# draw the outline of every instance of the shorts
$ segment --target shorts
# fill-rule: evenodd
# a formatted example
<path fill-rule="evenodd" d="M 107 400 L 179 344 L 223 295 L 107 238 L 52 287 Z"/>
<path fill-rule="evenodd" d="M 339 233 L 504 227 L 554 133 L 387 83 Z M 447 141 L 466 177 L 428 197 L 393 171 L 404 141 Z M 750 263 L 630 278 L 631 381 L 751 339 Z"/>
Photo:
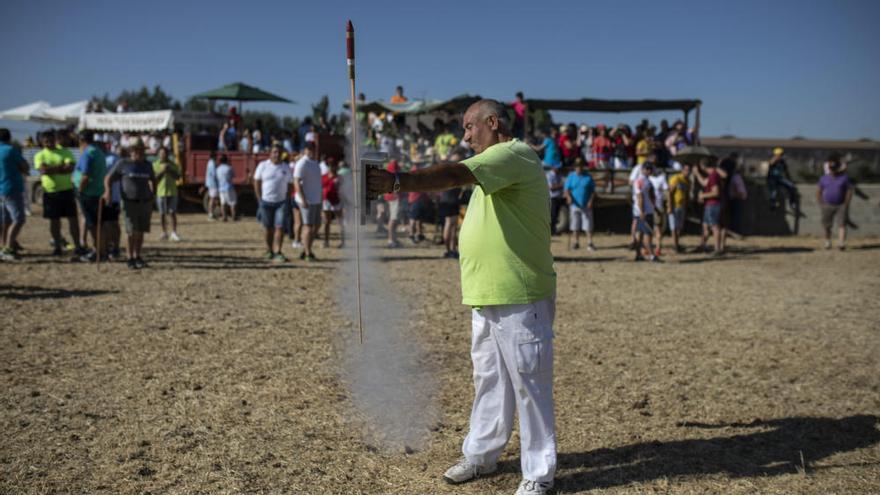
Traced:
<path fill-rule="evenodd" d="M 220 204 L 223 206 L 228 205 L 234 207 L 237 203 L 237 194 L 234 188 L 231 188 L 225 191 L 220 191 L 219 194 Z"/>
<path fill-rule="evenodd" d="M 128 234 L 139 232 L 146 233 L 150 232 L 150 226 L 151 216 L 153 208 L 150 200 L 133 201 L 123 200 L 123 208 L 125 225 L 125 229 Z"/>
<path fill-rule="evenodd" d="M 334 204 L 327 200 L 323 200 L 322 203 L 322 210 L 326 212 L 336 212 L 341 210 L 341 204 Z"/>
<path fill-rule="evenodd" d="M 389 221 L 393 221 L 400 222 L 403 216 L 402 213 L 403 213 L 400 206 L 401 201 L 398 199 L 387 201 L 389 218 Z"/>
<path fill-rule="evenodd" d="M 676 207 L 678 208 L 674 208 L 673 212 L 668 215 L 669 228 L 671 232 L 680 232 L 683 230 L 685 223 L 685 208 L 681 207 Z"/>
<path fill-rule="evenodd" d="M 448 203 L 438 203 L 438 214 L 440 218 L 455 217 L 459 216 L 460 207 L 456 204 Z"/>
<path fill-rule="evenodd" d="M 845 226 L 846 212 L 846 204 L 837 205 L 823 204 L 821 206 L 821 220 L 822 226 L 826 229 L 831 229 L 834 223 L 841 227 Z"/>
<path fill-rule="evenodd" d="M 285 200 L 277 202 L 272 202 L 260 201 L 258 212 L 258 218 L 265 229 L 284 228 L 289 224 L 289 203 Z"/>
<path fill-rule="evenodd" d="M 85 226 L 88 228 L 94 228 L 98 223 L 99 198 L 96 197 L 80 196 L 78 198 L 79 207 L 85 221 Z M 103 211 L 102 213 L 102 223 L 103 221 Z"/>
<path fill-rule="evenodd" d="M 215 198 L 219 197 L 219 191 L 217 188 L 213 188 L 209 187 L 208 189 L 207 187 L 209 199 L 210 198 Z"/>
<path fill-rule="evenodd" d="M 706 205 L 704 209 L 703 223 L 709 226 L 719 226 L 721 219 L 721 205 L 717 203 L 716 204 Z"/>
<path fill-rule="evenodd" d="M 309 204 L 308 208 L 302 205 L 298 205 L 301 212 L 303 225 L 314 226 L 321 224 L 321 212 L 322 206 L 318 204 Z"/>
<path fill-rule="evenodd" d="M 644 220 L 636 216 L 637 223 L 636 228 L 637 233 L 640 233 L 648 235 L 653 235 L 654 219 L 652 214 L 646 215 Z"/>
<path fill-rule="evenodd" d="M 156 200 L 157 208 L 160 214 L 173 214 L 177 213 L 178 200 L 178 196 L 157 196 Z"/>
<path fill-rule="evenodd" d="M 52 193 L 44 192 L 43 197 L 43 218 L 50 219 L 68 218 L 77 216 L 77 209 L 74 191 L 70 190 Z"/>
<path fill-rule="evenodd" d="M 413 220 L 422 221 L 429 221 L 428 217 L 429 211 L 428 205 L 426 201 L 422 200 L 421 201 L 417 201 L 409 205 L 409 218 Z"/>
<path fill-rule="evenodd" d="M 120 203 L 112 203 L 104 206 L 102 214 L 102 223 L 111 223 L 119 221 L 120 209 Z"/>
<path fill-rule="evenodd" d="M 572 204 L 569 209 L 569 229 L 573 232 L 579 231 L 588 232 L 593 232 L 593 214 L 592 209 L 582 208 L 576 205 Z"/>
<path fill-rule="evenodd" d="M 26 220 L 26 214 L 24 198 L 24 191 L 4 196 L 0 196 L 0 221 L 0 225 L 4 225 L 13 223 L 24 224 Z"/>
<path fill-rule="evenodd" d="M 659 208 L 655 207 L 654 215 L 657 220 L 657 226 L 662 234 L 666 229 L 667 220 L 668 216 L 666 212 L 665 208 Z"/>

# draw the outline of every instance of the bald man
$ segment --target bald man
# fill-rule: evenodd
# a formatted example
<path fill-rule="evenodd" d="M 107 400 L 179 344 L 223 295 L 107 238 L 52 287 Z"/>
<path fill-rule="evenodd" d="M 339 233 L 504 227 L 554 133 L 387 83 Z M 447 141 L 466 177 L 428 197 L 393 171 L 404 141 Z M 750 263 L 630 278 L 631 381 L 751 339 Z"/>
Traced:
<path fill-rule="evenodd" d="M 463 443 L 463 459 L 444 473 L 444 480 L 454 484 L 466 482 L 497 470 L 497 461 L 512 433 L 515 410 L 519 415 L 523 479 L 516 495 L 544 494 L 552 487 L 556 465 L 556 439 L 552 388 L 553 374 L 553 324 L 555 312 L 556 277 L 550 246 L 549 191 L 540 160 L 529 146 L 512 137 L 506 106 L 494 100 L 482 100 L 473 104 L 463 116 L 464 139 L 477 154 L 459 163 L 445 162 L 409 173 L 394 173 L 371 169 L 368 178 L 371 193 L 436 191 L 476 184 L 460 233 L 460 256 L 462 299 L 464 304 L 472 307 L 472 356 L 475 393 L 468 434 Z"/>

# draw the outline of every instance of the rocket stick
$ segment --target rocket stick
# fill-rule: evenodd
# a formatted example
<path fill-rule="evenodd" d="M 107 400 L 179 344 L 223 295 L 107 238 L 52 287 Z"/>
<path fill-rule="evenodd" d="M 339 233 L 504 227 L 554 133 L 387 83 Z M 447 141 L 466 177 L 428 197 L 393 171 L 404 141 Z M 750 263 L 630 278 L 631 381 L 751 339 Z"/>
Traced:
<path fill-rule="evenodd" d="M 362 197 L 366 196 L 366 191 L 360 190 L 366 183 L 359 160 L 358 150 L 357 109 L 355 82 L 354 28 L 352 23 L 349 19 L 346 30 L 346 42 L 348 73 L 350 82 L 351 104 L 351 136 L 352 164 L 355 202 L 355 213 L 353 222 L 355 233 L 355 251 L 357 303 L 359 338 L 362 345 L 364 341 L 363 316 L 363 309 L 361 284 L 359 219 L 365 214 L 361 211 L 364 207 Z"/>

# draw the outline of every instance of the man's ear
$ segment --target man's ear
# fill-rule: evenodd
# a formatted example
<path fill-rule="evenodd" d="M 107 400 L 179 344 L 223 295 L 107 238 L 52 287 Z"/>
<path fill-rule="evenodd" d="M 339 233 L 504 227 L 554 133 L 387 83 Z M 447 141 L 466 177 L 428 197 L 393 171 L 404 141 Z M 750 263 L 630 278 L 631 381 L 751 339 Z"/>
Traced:
<path fill-rule="evenodd" d="M 492 131 L 497 131 L 499 127 L 499 123 L 498 119 L 496 115 L 491 115 L 487 117 L 487 124 Z"/>

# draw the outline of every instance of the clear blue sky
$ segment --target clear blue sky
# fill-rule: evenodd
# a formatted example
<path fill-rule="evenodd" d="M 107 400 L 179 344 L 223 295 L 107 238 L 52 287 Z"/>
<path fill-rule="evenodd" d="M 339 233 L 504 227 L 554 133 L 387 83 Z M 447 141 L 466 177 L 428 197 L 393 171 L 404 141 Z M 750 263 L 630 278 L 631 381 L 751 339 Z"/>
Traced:
<path fill-rule="evenodd" d="M 282 114 L 304 115 L 323 94 L 329 95 L 334 112 L 348 96 L 344 47 L 344 24 L 350 17 L 356 26 L 358 83 L 369 99 L 388 98 L 399 83 L 410 97 L 447 98 L 464 92 L 510 100 L 518 89 L 535 98 L 699 98 L 703 100 L 703 134 L 763 137 L 880 138 L 880 2 L 874 1 L 602 1 L 543 2 L 539 1 L 306 1 L 83 1 L 3 0 L 3 72 L 0 82 L 0 110 L 42 99 L 59 105 L 101 94 L 159 84 L 178 99 L 234 81 L 243 81 L 298 101 L 298 105 L 252 104 L 245 107 L 272 110 Z M 676 117 L 680 114 L 629 114 L 617 115 L 557 114 L 562 120 L 595 123 Z"/>

